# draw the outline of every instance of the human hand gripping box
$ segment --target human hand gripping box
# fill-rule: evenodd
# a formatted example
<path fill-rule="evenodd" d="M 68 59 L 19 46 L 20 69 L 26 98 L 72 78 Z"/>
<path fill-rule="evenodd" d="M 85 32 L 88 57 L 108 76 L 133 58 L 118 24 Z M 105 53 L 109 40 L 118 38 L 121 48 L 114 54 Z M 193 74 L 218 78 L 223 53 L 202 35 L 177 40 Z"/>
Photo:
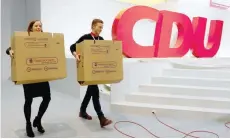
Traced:
<path fill-rule="evenodd" d="M 54 80 L 62 79 L 67 77 L 66 64 L 65 52 L 64 45 L 64 35 L 60 33 L 49 33 L 41 32 L 43 33 L 36 32 L 32 32 L 29 34 L 26 32 L 14 32 L 11 41 L 11 47 L 14 52 L 14 56 L 11 61 L 11 77 L 12 81 L 16 84 L 24 84 L 35 83 Z"/>
<path fill-rule="evenodd" d="M 97 41 L 91 40 L 86 40 L 78 44 L 76 44 L 76 49 L 78 54 L 80 54 L 80 61 L 77 65 L 77 79 L 81 86 L 87 85 L 106 84 L 117 83 L 123 80 L 123 65 L 122 46 L 122 42 L 120 41 L 98 40 Z"/>

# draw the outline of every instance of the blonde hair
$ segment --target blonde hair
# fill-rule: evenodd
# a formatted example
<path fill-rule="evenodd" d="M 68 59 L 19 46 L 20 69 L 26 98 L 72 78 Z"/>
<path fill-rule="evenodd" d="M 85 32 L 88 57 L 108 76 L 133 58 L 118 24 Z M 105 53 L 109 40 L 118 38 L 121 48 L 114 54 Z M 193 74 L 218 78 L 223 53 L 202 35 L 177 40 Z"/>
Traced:
<path fill-rule="evenodd" d="M 95 19 L 92 21 L 91 28 L 94 28 L 92 27 L 98 23 L 103 23 L 101 24 L 105 23 L 100 19 Z"/>

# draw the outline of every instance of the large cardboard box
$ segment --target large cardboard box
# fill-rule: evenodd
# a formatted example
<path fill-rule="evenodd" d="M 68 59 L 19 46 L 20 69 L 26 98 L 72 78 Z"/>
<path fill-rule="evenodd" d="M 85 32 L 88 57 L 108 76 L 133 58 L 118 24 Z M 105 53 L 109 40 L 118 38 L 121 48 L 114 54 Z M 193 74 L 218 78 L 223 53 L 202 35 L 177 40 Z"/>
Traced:
<path fill-rule="evenodd" d="M 35 83 L 54 80 L 66 78 L 67 74 L 66 67 L 66 62 L 64 44 L 64 35 L 59 33 L 38 33 L 32 32 L 29 34 L 26 32 L 15 32 L 12 36 L 11 43 L 11 47 L 14 52 L 14 56 L 11 61 L 11 79 L 17 84 L 24 84 Z"/>
<path fill-rule="evenodd" d="M 123 78 L 123 65 L 122 46 L 122 42 L 120 41 L 98 40 L 96 41 L 90 40 L 86 40 L 78 44 L 76 44 L 76 49 L 78 54 L 80 54 L 80 61 L 77 65 L 77 79 L 80 84 L 81 85 L 85 85 L 106 84 L 116 83 L 120 82 Z"/>

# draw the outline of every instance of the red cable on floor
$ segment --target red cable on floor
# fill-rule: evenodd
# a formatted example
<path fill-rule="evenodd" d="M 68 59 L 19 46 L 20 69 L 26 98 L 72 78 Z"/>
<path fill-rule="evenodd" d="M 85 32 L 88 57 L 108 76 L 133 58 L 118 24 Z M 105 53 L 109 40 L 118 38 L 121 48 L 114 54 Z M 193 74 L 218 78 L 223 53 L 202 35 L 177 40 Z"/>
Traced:
<path fill-rule="evenodd" d="M 156 114 L 154 113 L 153 113 L 157 120 L 157 121 L 166 126 L 174 130 L 175 131 L 176 131 L 185 135 L 183 138 L 189 137 L 198 138 L 199 138 L 199 137 L 191 135 L 191 134 L 196 133 L 207 133 L 215 135 L 218 139 L 219 137 L 219 135 L 213 132 L 207 131 L 193 131 L 189 133 L 186 133 L 181 131 L 166 124 L 160 120 L 158 118 Z M 119 121 L 115 123 L 114 126 L 115 130 L 116 130 L 122 134 L 126 136 L 132 138 L 136 138 L 123 132 L 119 130 L 116 126 L 118 123 L 129 123 L 137 125 L 141 127 L 154 137 L 159 138 L 160 138 L 160 137 L 154 134 L 146 128 L 143 126 L 135 122 L 129 121 Z M 227 125 L 230 124 L 230 122 L 228 123 L 226 123 L 226 127 L 229 128 Z"/>

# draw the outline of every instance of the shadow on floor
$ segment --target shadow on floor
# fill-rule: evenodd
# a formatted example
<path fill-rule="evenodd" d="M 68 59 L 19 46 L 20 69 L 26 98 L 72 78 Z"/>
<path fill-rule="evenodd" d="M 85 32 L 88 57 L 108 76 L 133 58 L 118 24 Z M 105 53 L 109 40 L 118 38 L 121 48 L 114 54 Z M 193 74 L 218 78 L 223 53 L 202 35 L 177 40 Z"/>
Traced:
<path fill-rule="evenodd" d="M 46 133 L 42 134 L 41 134 L 34 128 L 33 130 L 35 134 L 35 137 L 42 138 L 70 138 L 77 137 L 77 131 L 72 128 L 68 125 L 64 123 L 44 123 L 43 125 L 46 131 Z M 24 129 L 20 129 L 15 131 L 16 136 L 18 136 L 20 138 L 25 138 L 27 137 L 26 132 L 26 130 Z"/>

